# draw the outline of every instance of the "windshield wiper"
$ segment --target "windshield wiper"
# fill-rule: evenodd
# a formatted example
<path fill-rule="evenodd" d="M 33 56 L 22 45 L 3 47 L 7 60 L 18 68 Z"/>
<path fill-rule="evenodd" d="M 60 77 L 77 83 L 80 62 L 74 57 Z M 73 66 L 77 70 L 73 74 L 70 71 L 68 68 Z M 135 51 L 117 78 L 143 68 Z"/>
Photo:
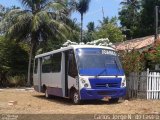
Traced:
<path fill-rule="evenodd" d="M 99 73 L 94 77 L 97 77 L 104 73 L 105 72 L 107 72 L 107 69 L 105 68 Z"/>

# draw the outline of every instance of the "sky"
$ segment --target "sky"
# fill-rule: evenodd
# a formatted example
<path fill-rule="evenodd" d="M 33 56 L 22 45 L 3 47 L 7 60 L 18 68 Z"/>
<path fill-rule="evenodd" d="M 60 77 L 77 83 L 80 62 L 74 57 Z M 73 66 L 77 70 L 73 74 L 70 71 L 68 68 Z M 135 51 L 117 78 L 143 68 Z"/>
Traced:
<path fill-rule="evenodd" d="M 88 23 L 89 22 L 94 22 L 96 27 L 99 23 L 100 22 L 98 21 L 103 19 L 102 8 L 103 6 L 104 16 L 106 17 L 108 16 L 110 18 L 116 16 L 118 17 L 118 12 L 120 8 L 120 2 L 123 0 L 91 0 L 91 1 L 88 12 L 84 15 L 84 25 L 83 27 L 85 30 Z M 20 5 L 19 0 L 0 0 L 0 4 L 1 4 L 6 7 L 10 7 L 14 5 L 17 6 L 21 6 L 21 3 Z M 74 12 L 76 13 L 73 13 L 71 17 L 74 19 L 75 18 L 80 24 L 80 14 L 78 12 Z"/>

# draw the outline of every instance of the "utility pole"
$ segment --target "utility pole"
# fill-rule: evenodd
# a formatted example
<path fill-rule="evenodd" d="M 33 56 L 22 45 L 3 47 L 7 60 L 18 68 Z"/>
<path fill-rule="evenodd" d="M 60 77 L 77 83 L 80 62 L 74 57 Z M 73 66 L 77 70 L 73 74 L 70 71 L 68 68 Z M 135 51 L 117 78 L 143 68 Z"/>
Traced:
<path fill-rule="evenodd" d="M 102 9 L 103 21 L 105 19 L 103 6 L 102 5 Z"/>
<path fill-rule="evenodd" d="M 159 31 L 158 26 L 158 16 L 159 10 L 159 6 L 155 6 L 155 40 L 157 40 L 159 36 L 159 32 L 158 34 Z"/>

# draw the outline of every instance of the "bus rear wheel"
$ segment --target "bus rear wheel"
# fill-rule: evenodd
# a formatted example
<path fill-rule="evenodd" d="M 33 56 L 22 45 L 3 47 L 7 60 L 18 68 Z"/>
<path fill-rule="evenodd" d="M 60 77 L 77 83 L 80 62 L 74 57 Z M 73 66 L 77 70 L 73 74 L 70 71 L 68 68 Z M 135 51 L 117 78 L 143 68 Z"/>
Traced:
<path fill-rule="evenodd" d="M 71 98 L 73 103 L 73 104 L 77 105 L 80 104 L 81 100 L 80 102 L 80 98 L 79 95 L 77 91 L 76 91 L 72 92 Z"/>

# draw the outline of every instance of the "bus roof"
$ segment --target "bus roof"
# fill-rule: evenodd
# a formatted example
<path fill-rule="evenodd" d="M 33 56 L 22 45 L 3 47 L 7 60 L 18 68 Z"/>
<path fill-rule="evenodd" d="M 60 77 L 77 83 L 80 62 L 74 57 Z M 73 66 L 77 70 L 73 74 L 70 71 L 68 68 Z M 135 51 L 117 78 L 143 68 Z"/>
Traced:
<path fill-rule="evenodd" d="M 34 57 L 37 58 L 45 56 L 56 53 L 66 51 L 71 49 L 75 49 L 74 50 L 78 48 L 100 48 L 112 50 L 116 50 L 111 47 L 100 46 L 92 45 L 69 45 L 71 46 L 61 48 L 59 49 L 48 52 L 41 54 L 40 54 Z"/>

